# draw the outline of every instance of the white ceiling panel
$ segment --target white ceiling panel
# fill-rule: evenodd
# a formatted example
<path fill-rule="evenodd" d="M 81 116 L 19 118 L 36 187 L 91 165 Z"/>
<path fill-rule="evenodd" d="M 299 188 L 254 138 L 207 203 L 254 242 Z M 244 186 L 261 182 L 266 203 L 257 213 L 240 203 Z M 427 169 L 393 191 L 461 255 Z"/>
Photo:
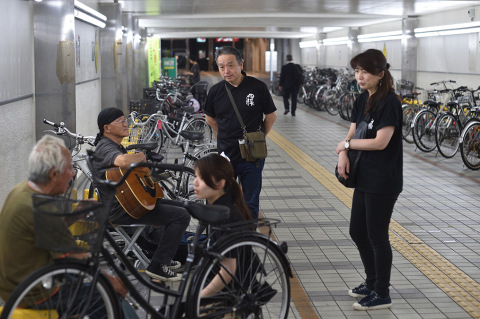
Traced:
<path fill-rule="evenodd" d="M 470 6 L 480 5 L 480 1 L 386 0 L 123 0 L 119 0 L 123 7 L 123 12 L 130 12 L 139 22 L 139 26 L 147 28 L 147 32 L 165 38 L 224 37 L 263 37 L 286 38 L 299 38 L 311 36 L 315 31 L 322 32 L 331 28 L 337 28 L 358 27 L 401 19 L 406 16 L 419 15 Z M 100 0 L 101 3 L 111 3 L 115 0 Z"/>

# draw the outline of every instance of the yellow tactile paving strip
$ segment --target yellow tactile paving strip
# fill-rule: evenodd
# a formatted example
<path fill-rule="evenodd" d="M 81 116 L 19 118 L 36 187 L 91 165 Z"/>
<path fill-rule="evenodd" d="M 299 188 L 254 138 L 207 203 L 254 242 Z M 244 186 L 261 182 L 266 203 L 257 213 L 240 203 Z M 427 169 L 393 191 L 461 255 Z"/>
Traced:
<path fill-rule="evenodd" d="M 442 256 L 392 219 L 390 225 L 390 240 L 393 247 L 406 258 L 433 282 L 474 318 L 480 318 L 480 285 Z M 353 189 L 348 189 L 339 183 L 334 175 L 316 162 L 301 150 L 282 136 L 273 130 L 270 130 L 268 137 L 288 154 L 293 159 L 313 176 L 328 190 L 333 194 L 350 209 L 353 193 Z"/>
<path fill-rule="evenodd" d="M 294 271 L 293 272 L 293 278 L 290 278 L 291 298 L 294 303 L 296 308 L 302 319 L 319 319 L 318 315 L 305 292 Z M 274 235 L 269 233 L 269 228 L 264 226 L 265 227 L 259 227 L 259 231 L 263 234 L 270 237 L 273 240 L 278 243 L 278 241 Z M 264 219 L 264 217 L 260 210 L 259 217 Z"/>

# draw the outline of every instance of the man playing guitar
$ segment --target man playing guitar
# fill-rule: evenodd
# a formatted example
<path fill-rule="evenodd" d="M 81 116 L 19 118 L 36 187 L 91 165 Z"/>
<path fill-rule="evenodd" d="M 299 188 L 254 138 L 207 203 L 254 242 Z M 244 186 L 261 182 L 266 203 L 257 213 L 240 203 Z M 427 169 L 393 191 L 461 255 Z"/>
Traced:
<path fill-rule="evenodd" d="M 157 200 L 153 209 L 148 211 L 142 216 L 138 218 L 132 217 L 124 208 L 115 197 L 109 220 L 115 224 L 123 225 L 136 224 L 143 224 L 159 226 L 164 226 L 164 231 L 160 241 L 146 272 L 150 277 L 166 281 L 177 281 L 181 279 L 181 275 L 171 271 L 180 267 L 180 263 L 172 260 L 176 252 L 181 239 L 190 221 L 190 216 L 184 208 L 182 203 L 164 199 Z M 127 168 L 130 164 L 147 161 L 144 153 L 129 154 L 121 144 L 123 138 L 129 135 L 127 122 L 122 111 L 116 108 L 106 108 L 99 113 L 97 121 L 100 132 L 98 134 L 95 142 L 96 148 L 95 152 L 100 160 L 94 162 L 95 169 L 100 172 L 113 167 Z M 108 191 L 99 185 L 94 185 L 99 191 L 101 198 L 106 198 Z"/>

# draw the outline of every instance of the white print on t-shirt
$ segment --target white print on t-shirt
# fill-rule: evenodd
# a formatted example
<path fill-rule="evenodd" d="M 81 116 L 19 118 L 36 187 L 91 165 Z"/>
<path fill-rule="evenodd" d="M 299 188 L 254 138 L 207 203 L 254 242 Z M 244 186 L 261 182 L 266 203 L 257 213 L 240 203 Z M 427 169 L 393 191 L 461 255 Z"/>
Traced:
<path fill-rule="evenodd" d="M 368 129 L 372 129 L 373 127 L 374 119 L 371 119 L 371 121 L 368 125 L 368 127 L 367 125 Z"/>
<path fill-rule="evenodd" d="M 246 105 L 249 106 L 254 106 L 254 94 L 248 94 L 246 98 Z"/>

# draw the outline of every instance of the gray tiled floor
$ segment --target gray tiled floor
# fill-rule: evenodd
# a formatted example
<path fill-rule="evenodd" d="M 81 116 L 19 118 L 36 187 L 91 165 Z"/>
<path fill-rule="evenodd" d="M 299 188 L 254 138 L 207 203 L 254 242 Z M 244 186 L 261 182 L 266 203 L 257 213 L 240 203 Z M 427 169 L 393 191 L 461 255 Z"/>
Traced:
<path fill-rule="evenodd" d="M 268 140 L 269 156 L 266 162 L 264 173 L 264 184 L 261 196 L 261 210 L 267 218 L 280 218 L 282 222 L 275 231 L 277 238 L 287 241 L 290 247 L 289 254 L 293 267 L 309 298 L 321 318 L 470 318 L 472 317 L 398 252 L 394 251 L 391 287 L 393 306 L 391 310 L 360 312 L 351 309 L 355 299 L 347 296 L 347 289 L 359 284 L 363 278 L 362 264 L 357 251 L 348 234 L 349 220 L 349 209 L 287 154 L 280 146 Z M 416 151 L 414 145 L 404 144 L 404 189 L 395 208 L 393 219 L 431 247 L 476 281 L 480 281 L 480 255 L 478 213 L 480 209 L 480 172 L 465 170 L 459 155 L 447 160 L 430 153 L 426 154 Z M 273 97 L 278 109 L 274 130 L 287 139 L 327 170 L 333 172 L 337 158 L 335 151 L 336 144 L 346 136 L 349 123 L 324 112 L 319 112 L 300 104 L 296 116 L 283 115 L 283 104 L 280 98 Z"/>

